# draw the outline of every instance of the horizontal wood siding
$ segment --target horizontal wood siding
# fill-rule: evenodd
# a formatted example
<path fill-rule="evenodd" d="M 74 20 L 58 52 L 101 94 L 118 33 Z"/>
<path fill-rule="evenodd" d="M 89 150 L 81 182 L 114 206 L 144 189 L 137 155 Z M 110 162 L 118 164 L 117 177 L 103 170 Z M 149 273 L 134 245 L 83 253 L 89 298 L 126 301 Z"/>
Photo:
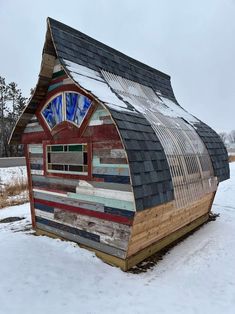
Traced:
<path fill-rule="evenodd" d="M 112 255 L 121 258 L 125 258 L 128 246 L 131 228 L 135 213 L 134 197 L 130 183 L 129 167 L 125 152 L 116 129 L 112 121 L 108 112 L 99 105 L 92 115 L 83 134 L 84 143 L 89 143 L 92 153 L 89 160 L 91 167 L 91 176 L 88 181 L 80 177 L 69 176 L 65 177 L 44 173 L 46 159 L 43 152 L 43 146 L 40 144 L 29 145 L 29 151 L 32 185 L 32 192 L 36 221 L 36 228 L 46 231 Z M 52 81 L 53 83 L 52 88 L 61 83 L 59 79 L 64 79 L 64 73 L 60 72 L 60 67 L 56 65 L 57 70 Z M 65 161 L 65 157 L 58 153 L 54 153 L 53 158 L 57 161 Z M 66 156 L 66 161 L 70 162 L 69 152 Z"/>
<path fill-rule="evenodd" d="M 209 212 L 210 211 L 214 196 L 214 193 L 210 193 L 200 200 L 196 202 L 191 204 L 191 206 L 180 208 L 179 209 L 174 206 L 174 202 L 167 203 L 144 211 L 136 213 L 133 224 L 129 245 L 127 257 L 133 255 L 152 244 L 165 237 Z"/>
<path fill-rule="evenodd" d="M 30 144 L 28 145 L 29 157 L 29 166 L 31 175 L 35 175 L 42 176 L 44 175 L 43 164 L 43 148 L 42 144 Z"/>
<path fill-rule="evenodd" d="M 24 130 L 25 135 L 27 133 L 32 133 L 43 132 L 43 129 L 41 125 L 40 125 L 38 120 L 36 116 L 34 114 L 33 116 L 26 126 L 26 128 Z"/>

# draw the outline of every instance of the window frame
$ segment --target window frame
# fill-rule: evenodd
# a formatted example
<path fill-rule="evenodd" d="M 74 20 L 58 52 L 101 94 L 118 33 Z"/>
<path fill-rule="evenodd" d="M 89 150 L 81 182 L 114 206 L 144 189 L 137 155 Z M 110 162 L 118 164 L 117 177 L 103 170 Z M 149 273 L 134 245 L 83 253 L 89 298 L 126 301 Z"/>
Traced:
<path fill-rule="evenodd" d="M 54 94 L 49 98 L 43 106 L 40 111 L 40 115 L 50 131 L 54 130 L 57 127 L 61 124 L 65 122 L 70 123 L 78 128 L 80 128 L 83 122 L 86 117 L 88 112 L 90 109 L 92 104 L 92 100 L 90 98 L 83 94 L 77 91 L 74 91 L 69 89 L 67 90 L 61 91 Z M 80 125 L 77 124 L 73 121 L 67 119 L 66 108 L 67 110 L 66 97 L 66 93 L 71 93 L 79 95 L 85 97 L 90 101 L 90 105 L 86 113 L 80 123 Z M 60 123 L 56 124 L 52 127 L 49 124 L 47 120 L 43 114 L 43 112 L 48 105 L 52 100 L 61 95 L 62 95 L 62 120 Z"/>
<path fill-rule="evenodd" d="M 53 174 L 74 175 L 78 176 L 87 177 L 89 174 L 89 162 L 88 153 L 89 155 L 88 148 L 89 150 L 88 143 L 83 142 L 85 143 L 49 143 L 45 144 L 45 164 L 46 172 L 49 174 Z M 87 163 L 85 164 L 72 164 L 72 163 L 68 165 L 69 164 L 59 163 L 54 163 L 48 162 L 48 153 L 52 152 L 53 151 L 48 151 L 48 147 L 57 146 L 64 146 L 62 147 L 69 146 L 75 146 L 78 145 L 82 145 L 86 146 L 86 151 L 82 150 L 82 152 L 86 152 L 87 154 Z M 48 167 L 49 164 L 65 165 L 69 167 L 70 166 L 78 166 L 87 167 L 87 171 L 79 171 L 53 170 Z M 67 150 L 66 152 L 63 148 L 63 151 L 54 151 L 57 153 L 71 152 L 75 154 L 78 152 L 76 151 L 71 151 Z"/>

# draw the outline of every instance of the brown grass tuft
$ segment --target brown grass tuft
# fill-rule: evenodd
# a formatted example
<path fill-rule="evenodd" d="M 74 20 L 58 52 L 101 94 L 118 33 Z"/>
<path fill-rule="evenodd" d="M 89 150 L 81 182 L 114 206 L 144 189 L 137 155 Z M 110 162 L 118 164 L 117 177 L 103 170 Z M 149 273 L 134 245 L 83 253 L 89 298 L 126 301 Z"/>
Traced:
<path fill-rule="evenodd" d="M 29 200 L 28 189 L 28 182 L 25 180 L 19 179 L 15 179 L 11 184 L 1 187 L 0 185 L 0 209 L 6 207 L 6 206 L 10 206 L 22 204 L 28 201 Z"/>

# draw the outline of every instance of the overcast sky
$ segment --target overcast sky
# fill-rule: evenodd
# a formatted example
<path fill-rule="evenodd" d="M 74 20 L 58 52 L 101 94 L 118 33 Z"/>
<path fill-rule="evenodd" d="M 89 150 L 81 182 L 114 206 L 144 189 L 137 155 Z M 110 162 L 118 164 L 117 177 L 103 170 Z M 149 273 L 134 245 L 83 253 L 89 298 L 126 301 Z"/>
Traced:
<path fill-rule="evenodd" d="M 76 0 L 42 0 L 38 1 L 20 0 L 0 0 L 0 24 L 1 28 L 0 55 L 0 76 L 5 77 L 7 82 L 15 81 L 23 91 L 24 96 L 28 97 L 30 88 L 35 86 L 37 81 L 46 29 L 46 18 L 49 16 L 77 29 L 137 59 L 170 75 L 173 87 L 177 100 L 183 107 L 219 132 L 235 129 L 235 0 L 176 0 L 142 0 Z"/>

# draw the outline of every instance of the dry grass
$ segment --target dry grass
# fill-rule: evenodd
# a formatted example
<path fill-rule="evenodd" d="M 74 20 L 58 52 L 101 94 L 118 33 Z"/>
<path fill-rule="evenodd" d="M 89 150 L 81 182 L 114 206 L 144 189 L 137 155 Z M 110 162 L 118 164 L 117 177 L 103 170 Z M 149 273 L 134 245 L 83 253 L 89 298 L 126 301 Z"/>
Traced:
<path fill-rule="evenodd" d="M 0 209 L 6 207 L 6 206 L 10 206 L 22 204 L 28 201 L 29 200 L 28 189 L 28 184 L 26 180 L 14 179 L 12 183 L 8 185 L 1 187 L 0 185 Z"/>
<path fill-rule="evenodd" d="M 229 162 L 235 162 L 235 155 L 229 155 Z"/>

